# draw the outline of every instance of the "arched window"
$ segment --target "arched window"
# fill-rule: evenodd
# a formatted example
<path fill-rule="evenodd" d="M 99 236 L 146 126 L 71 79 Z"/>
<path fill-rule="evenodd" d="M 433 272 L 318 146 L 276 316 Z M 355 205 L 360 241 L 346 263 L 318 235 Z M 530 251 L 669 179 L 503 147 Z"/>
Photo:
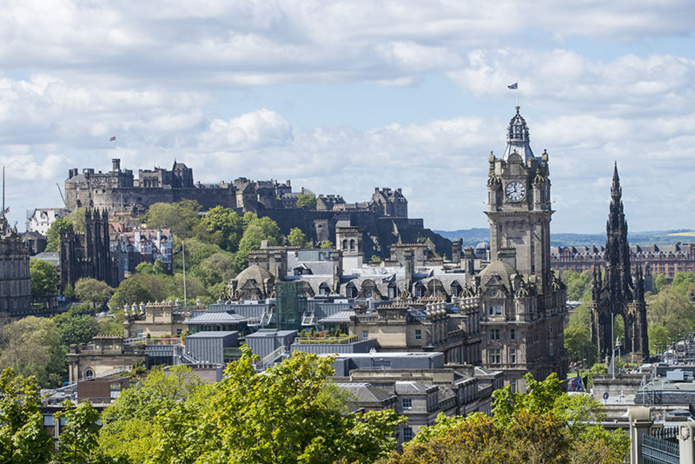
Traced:
<path fill-rule="evenodd" d="M 355 251 L 355 241 L 356 240 L 352 239 L 350 241 L 350 251 Z"/>
<path fill-rule="evenodd" d="M 84 374 L 84 378 L 86 379 L 90 379 L 94 378 L 94 371 L 90 368 L 89 368 L 85 370 Z"/>

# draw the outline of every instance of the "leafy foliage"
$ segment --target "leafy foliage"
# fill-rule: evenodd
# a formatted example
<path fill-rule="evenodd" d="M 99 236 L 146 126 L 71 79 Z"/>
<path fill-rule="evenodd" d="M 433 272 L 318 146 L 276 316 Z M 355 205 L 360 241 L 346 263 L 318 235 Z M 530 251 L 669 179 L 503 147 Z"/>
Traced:
<path fill-rule="evenodd" d="M 315 210 L 317 205 L 317 201 L 316 196 L 312 191 L 308 189 L 302 188 L 302 192 L 298 195 L 297 204 L 296 202 L 297 207 L 310 210 Z"/>
<path fill-rule="evenodd" d="M 35 378 L 31 377 L 26 378 L 16 374 L 14 370 L 7 368 L 0 373 L 0 462 L 7 463 L 26 463 L 47 462 L 49 457 L 52 444 L 52 438 L 43 427 L 43 417 L 39 410 L 41 403 L 38 386 Z"/>
<path fill-rule="evenodd" d="M 457 417 L 450 418 L 440 414 L 434 426 L 423 428 L 411 443 L 407 444 L 402 454 L 392 453 L 387 463 L 392 464 L 521 462 L 536 463 L 622 463 L 627 453 L 629 445 L 627 434 L 623 431 L 609 432 L 599 426 L 589 426 L 588 421 L 602 420 L 604 416 L 602 405 L 588 396 L 569 396 L 561 392 L 560 383 L 554 373 L 541 383 L 533 379 L 529 373 L 526 378 L 527 394 L 512 393 L 509 386 L 494 393 L 494 417 L 490 418 L 480 413 L 473 414 L 465 418 Z"/>
<path fill-rule="evenodd" d="M 305 248 L 307 245 L 306 236 L 300 228 L 292 228 L 288 236 L 287 237 L 289 245 L 294 247 Z"/>
<path fill-rule="evenodd" d="M 33 299 L 43 299 L 48 294 L 56 291 L 59 281 L 59 277 L 56 268 L 48 262 L 37 259 L 30 259 L 31 294 Z"/>
<path fill-rule="evenodd" d="M 55 252 L 59 251 L 60 239 L 60 235 L 74 229 L 72 223 L 67 219 L 63 218 L 59 218 L 54 221 L 51 225 L 47 231 L 47 243 L 45 251 L 48 252 Z"/>
<path fill-rule="evenodd" d="M 81 301 L 85 301 L 91 303 L 93 307 L 101 306 L 107 303 L 113 294 L 114 293 L 114 289 L 104 282 L 93 278 L 81 278 L 75 283 L 74 292 L 76 297 Z"/>
<path fill-rule="evenodd" d="M 0 330 L 0 368 L 10 367 L 18 374 L 25 377 L 35 376 L 41 386 L 58 385 L 66 370 L 66 364 L 65 349 L 61 343 L 61 335 L 56 323 L 52 319 L 39 318 L 30 316 L 3 326 Z"/>
<path fill-rule="evenodd" d="M 93 458 L 98 447 L 97 436 L 100 427 L 97 422 L 99 418 L 99 412 L 93 408 L 88 401 L 81 402 L 77 407 L 73 407 L 72 403 L 67 400 L 63 403 L 63 411 L 56 413 L 56 420 L 63 418 L 67 421 L 61 431 L 58 449 L 56 455 L 56 461 L 61 464 L 85 464 L 98 462 Z"/>
<path fill-rule="evenodd" d="M 158 462 L 215 463 L 288 463 L 333 462 L 343 458 L 348 462 L 360 461 L 369 462 L 388 453 L 396 444 L 393 435 L 393 428 L 402 421 L 393 410 L 345 415 L 321 394 L 328 384 L 328 376 L 332 374 L 332 358 L 300 353 L 261 374 L 256 373 L 252 363 L 257 359 L 247 347 L 242 347 L 242 359 L 229 365 L 222 380 L 207 397 L 179 403 L 169 413 L 157 416 L 157 423 L 160 427 L 155 434 L 158 444 L 152 460 Z"/>

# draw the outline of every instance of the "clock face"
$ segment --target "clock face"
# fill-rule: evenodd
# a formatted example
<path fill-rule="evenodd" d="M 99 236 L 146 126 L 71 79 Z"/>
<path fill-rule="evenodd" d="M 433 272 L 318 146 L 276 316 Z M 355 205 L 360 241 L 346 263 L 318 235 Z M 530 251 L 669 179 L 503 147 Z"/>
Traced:
<path fill-rule="evenodd" d="M 505 193 L 508 198 L 513 201 L 518 201 L 522 200 L 525 196 L 525 186 L 519 182 L 516 181 L 508 183 L 505 189 Z"/>

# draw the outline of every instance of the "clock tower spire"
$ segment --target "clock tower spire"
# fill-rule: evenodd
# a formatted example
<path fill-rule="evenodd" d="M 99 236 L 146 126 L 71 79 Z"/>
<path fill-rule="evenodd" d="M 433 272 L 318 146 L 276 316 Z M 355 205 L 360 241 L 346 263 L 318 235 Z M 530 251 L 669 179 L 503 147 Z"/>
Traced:
<path fill-rule="evenodd" d="M 489 158 L 488 203 L 486 214 L 489 220 L 491 261 L 478 275 L 480 288 L 476 289 L 481 296 L 481 324 L 483 364 L 490 368 L 503 370 L 506 383 L 513 390 L 525 391 L 524 374 L 530 372 L 539 381 L 555 371 L 562 380 L 566 374 L 566 357 L 564 348 L 563 320 L 566 314 L 566 288 L 550 269 L 550 223 L 552 215 L 548 155 L 545 150 L 540 157 L 534 155 L 530 145 L 528 127 L 518 108 L 507 129 L 507 145 L 501 159 L 491 153 Z"/>
<path fill-rule="evenodd" d="M 508 248 L 516 250 L 515 267 L 520 273 L 536 282 L 539 292 L 544 293 L 550 284 L 550 245 L 549 226 L 552 213 L 551 205 L 548 155 L 546 151 L 539 157 L 535 157 L 530 146 L 529 131 L 525 120 L 519 113 L 520 108 L 516 106 L 516 113 L 510 122 L 507 131 L 507 144 L 502 158 L 498 158 L 492 153 L 489 158 L 488 205 L 487 215 L 490 223 L 490 240 L 491 256 L 494 260 L 500 251 Z"/>

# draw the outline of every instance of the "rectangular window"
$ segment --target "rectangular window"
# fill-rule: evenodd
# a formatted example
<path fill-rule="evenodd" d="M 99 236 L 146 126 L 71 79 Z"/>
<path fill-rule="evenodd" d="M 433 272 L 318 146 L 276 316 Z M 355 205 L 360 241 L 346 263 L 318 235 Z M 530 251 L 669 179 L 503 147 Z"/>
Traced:
<path fill-rule="evenodd" d="M 555 325 L 551 324 L 549 326 L 549 333 L 552 334 L 554 333 L 554 326 Z"/>
<path fill-rule="evenodd" d="M 367 340 L 369 337 L 369 332 L 366 330 L 365 329 L 362 333 L 362 338 L 363 340 Z"/>
<path fill-rule="evenodd" d="M 494 306 L 490 305 L 489 308 L 489 315 L 492 316 L 494 315 Z"/>
<path fill-rule="evenodd" d="M 510 340 L 514 340 L 516 339 L 515 334 L 515 329 L 510 329 Z"/>
<path fill-rule="evenodd" d="M 413 438 L 413 432 L 412 428 L 408 427 L 404 427 L 403 432 L 403 440 L 404 442 L 408 442 L 412 440 Z"/>
<path fill-rule="evenodd" d="M 517 391 L 517 380 L 515 379 L 511 379 L 509 383 L 511 393 L 516 393 Z"/>
<path fill-rule="evenodd" d="M 490 340 L 499 340 L 500 338 L 500 329 L 491 329 L 490 332 Z"/>
<path fill-rule="evenodd" d="M 501 364 L 501 350 L 497 349 L 493 349 L 489 350 L 489 364 Z"/>
<path fill-rule="evenodd" d="M 415 340 L 421 340 L 422 338 L 422 334 L 421 329 L 416 329 L 415 332 Z"/>
<path fill-rule="evenodd" d="M 408 398 L 404 398 L 402 401 L 402 406 L 404 410 L 407 410 L 412 409 L 412 399 Z"/>
<path fill-rule="evenodd" d="M 509 351 L 509 360 L 510 364 L 515 364 L 516 362 L 516 351 L 514 348 L 510 348 Z"/>
<path fill-rule="evenodd" d="M 554 356 L 555 354 L 555 345 L 553 341 L 552 340 L 549 344 L 549 354 L 550 356 Z"/>

